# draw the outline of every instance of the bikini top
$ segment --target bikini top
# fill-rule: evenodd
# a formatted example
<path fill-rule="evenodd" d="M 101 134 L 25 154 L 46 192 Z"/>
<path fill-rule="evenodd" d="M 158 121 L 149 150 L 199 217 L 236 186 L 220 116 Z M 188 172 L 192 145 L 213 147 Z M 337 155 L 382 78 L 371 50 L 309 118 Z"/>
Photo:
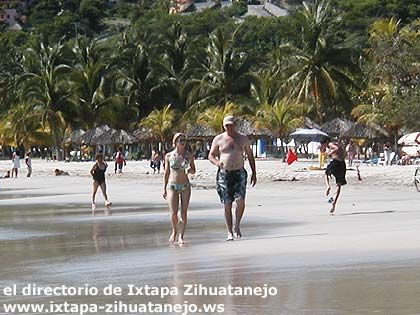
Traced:
<path fill-rule="evenodd" d="M 173 154 L 169 159 L 169 165 L 171 169 L 176 170 L 186 170 L 189 166 L 189 161 L 187 157 L 183 157 L 181 154 L 182 159 L 179 159 L 179 156 L 175 156 L 175 154 Z"/>

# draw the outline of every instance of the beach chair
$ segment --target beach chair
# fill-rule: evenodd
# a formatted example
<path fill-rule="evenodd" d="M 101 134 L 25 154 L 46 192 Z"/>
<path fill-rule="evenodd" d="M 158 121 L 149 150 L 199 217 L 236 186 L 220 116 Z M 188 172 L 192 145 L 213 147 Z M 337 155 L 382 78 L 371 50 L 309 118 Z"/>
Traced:
<path fill-rule="evenodd" d="M 398 154 L 397 156 L 396 152 L 391 152 L 390 155 L 389 165 L 393 165 L 391 164 L 396 163 L 396 162 L 398 158 Z"/>
<path fill-rule="evenodd" d="M 371 166 L 377 166 L 380 159 L 379 157 L 374 157 L 372 158 L 364 161 L 365 164 Z"/>
<path fill-rule="evenodd" d="M 416 168 L 414 175 L 414 183 L 416 188 L 419 193 L 420 191 L 420 168 Z"/>

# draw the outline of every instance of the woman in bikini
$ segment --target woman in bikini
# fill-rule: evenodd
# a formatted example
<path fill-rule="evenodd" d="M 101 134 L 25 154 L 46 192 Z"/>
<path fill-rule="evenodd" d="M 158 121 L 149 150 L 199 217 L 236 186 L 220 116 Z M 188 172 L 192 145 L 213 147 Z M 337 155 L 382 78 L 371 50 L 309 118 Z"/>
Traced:
<path fill-rule="evenodd" d="M 172 232 L 169 239 L 171 243 L 175 242 L 178 233 L 179 234 L 178 241 L 179 244 L 184 244 L 184 234 L 187 222 L 187 211 L 189 204 L 191 193 L 191 186 L 189 181 L 188 174 L 194 174 L 196 170 L 194 162 L 194 158 L 191 152 L 187 151 L 186 146 L 186 136 L 182 133 L 176 133 L 173 138 L 173 142 L 174 150 L 165 155 L 165 172 L 164 181 L 163 198 L 168 199 L 171 215 Z M 181 200 L 181 217 L 178 221 L 179 200 Z"/>
<path fill-rule="evenodd" d="M 108 165 L 103 159 L 103 155 L 99 152 L 96 156 L 96 162 L 93 166 L 90 172 L 93 178 L 93 184 L 92 207 L 92 214 L 94 217 L 96 208 L 95 199 L 96 194 L 99 186 L 101 188 L 103 195 L 105 199 L 105 214 L 111 215 L 110 208 L 112 204 L 108 199 L 106 191 L 105 173 Z"/>

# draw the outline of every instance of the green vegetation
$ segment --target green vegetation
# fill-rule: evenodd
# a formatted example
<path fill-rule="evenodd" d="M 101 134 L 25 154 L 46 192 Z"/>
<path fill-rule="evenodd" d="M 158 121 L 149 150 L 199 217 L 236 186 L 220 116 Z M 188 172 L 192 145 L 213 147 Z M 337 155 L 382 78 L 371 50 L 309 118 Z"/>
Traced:
<path fill-rule="evenodd" d="M 103 0 L 40 0 L 27 12 L 29 19 L 23 31 L 0 31 L 0 120 L 0 139 L 3 145 L 26 146 L 41 144 L 61 145 L 65 132 L 74 128 L 87 129 L 105 123 L 113 127 L 132 130 L 141 125 L 150 127 L 161 140 L 167 140 L 172 131 L 199 121 L 212 126 L 227 111 L 252 117 L 255 124 L 283 138 L 307 116 L 320 124 L 335 117 L 347 117 L 380 124 L 395 134 L 401 129 L 417 129 L 420 116 L 419 97 L 420 67 L 419 16 L 420 4 L 413 0 L 353 0 L 310 1 L 299 5 L 288 17 L 243 17 L 247 6 L 242 0 L 227 8 L 213 8 L 187 15 L 170 15 L 168 0 L 109 1 Z"/>

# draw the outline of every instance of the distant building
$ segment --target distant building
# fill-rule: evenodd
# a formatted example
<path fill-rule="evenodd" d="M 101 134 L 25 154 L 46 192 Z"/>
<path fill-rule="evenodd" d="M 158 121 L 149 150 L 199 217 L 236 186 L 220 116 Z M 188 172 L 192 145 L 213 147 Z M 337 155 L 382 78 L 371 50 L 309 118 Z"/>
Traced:
<path fill-rule="evenodd" d="M 26 8 L 30 4 L 31 0 L 0 0 L 0 23 L 7 25 L 7 29 L 12 30 L 21 30 L 22 28 L 20 22 L 25 21 L 26 17 L 19 14 L 16 9 L 22 9 Z"/>
<path fill-rule="evenodd" d="M 25 8 L 29 5 L 31 1 L 27 0 L 0 0 L 0 9 L 4 9 L 19 8 Z"/>
<path fill-rule="evenodd" d="M 185 12 L 194 4 L 194 0 L 171 0 L 171 6 L 169 12 L 171 14 L 173 14 Z"/>
<path fill-rule="evenodd" d="M 9 26 L 14 24 L 17 23 L 18 20 L 20 16 L 19 15 L 16 10 L 17 9 L 0 9 L 0 22 L 4 23 L 9 25 Z"/>

